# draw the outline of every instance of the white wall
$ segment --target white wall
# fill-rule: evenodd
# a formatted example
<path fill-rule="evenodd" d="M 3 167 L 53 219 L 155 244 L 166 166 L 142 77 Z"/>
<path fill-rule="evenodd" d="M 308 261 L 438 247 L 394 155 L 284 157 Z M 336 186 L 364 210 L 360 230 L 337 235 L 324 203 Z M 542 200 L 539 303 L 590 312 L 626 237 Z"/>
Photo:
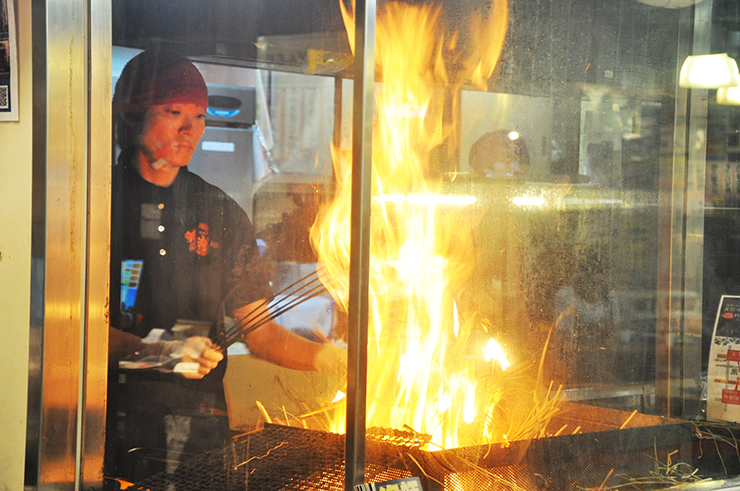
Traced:
<path fill-rule="evenodd" d="M 0 378 L 0 467 L 0 491 L 15 491 L 23 489 L 23 480 L 26 430 L 26 408 L 28 377 L 31 233 L 32 128 L 31 2 L 21 0 L 15 2 L 17 25 L 19 76 L 19 122 L 0 122 L 0 228 L 3 232 L 0 236 L 0 342 L 3 366 Z"/>
<path fill-rule="evenodd" d="M 272 76 L 272 100 L 270 112 L 274 143 L 272 150 L 272 156 L 276 165 L 283 174 L 283 179 L 290 182 L 290 173 L 296 177 L 310 175 L 317 179 L 329 179 L 332 173 L 330 146 L 333 138 L 334 124 L 333 110 L 326 110 L 334 107 L 334 81 L 331 77 L 275 72 Z"/>

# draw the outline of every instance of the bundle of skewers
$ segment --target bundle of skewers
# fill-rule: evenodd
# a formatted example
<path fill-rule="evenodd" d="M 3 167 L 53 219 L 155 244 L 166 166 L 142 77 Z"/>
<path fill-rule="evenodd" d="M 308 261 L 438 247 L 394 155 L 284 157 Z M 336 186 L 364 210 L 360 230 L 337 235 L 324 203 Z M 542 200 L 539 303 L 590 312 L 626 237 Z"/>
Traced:
<path fill-rule="evenodd" d="M 290 310 L 310 300 L 326 294 L 326 283 L 333 280 L 326 274 L 325 267 L 321 266 L 315 272 L 305 276 L 292 283 L 275 294 L 271 300 L 265 300 L 242 318 L 236 320 L 233 325 L 225 327 L 214 341 L 214 348 L 223 351 L 238 341 L 242 340 L 255 330 L 276 319 Z"/>

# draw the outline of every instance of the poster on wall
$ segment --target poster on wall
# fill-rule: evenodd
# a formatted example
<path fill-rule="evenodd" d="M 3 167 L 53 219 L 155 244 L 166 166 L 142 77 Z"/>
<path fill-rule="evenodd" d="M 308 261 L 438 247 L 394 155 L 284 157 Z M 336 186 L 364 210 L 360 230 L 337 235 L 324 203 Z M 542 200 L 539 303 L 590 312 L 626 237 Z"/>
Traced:
<path fill-rule="evenodd" d="M 715 322 L 710 351 L 707 382 L 707 419 L 716 421 L 740 422 L 740 296 L 722 295 Z"/>
<path fill-rule="evenodd" d="M 17 77 L 18 73 L 17 62 L 17 42 L 15 26 L 14 0 L 0 0 L 0 121 L 18 121 L 17 101 Z"/>

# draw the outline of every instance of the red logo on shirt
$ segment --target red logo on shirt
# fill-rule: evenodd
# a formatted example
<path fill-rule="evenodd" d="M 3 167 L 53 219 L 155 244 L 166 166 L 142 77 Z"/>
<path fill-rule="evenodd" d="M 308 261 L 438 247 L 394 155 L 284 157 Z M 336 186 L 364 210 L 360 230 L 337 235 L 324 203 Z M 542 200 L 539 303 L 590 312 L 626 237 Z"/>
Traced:
<path fill-rule="evenodd" d="M 184 235 L 185 239 L 190 243 L 189 250 L 192 251 L 201 256 L 205 256 L 209 253 L 209 248 L 217 248 L 219 247 L 218 243 L 210 240 L 209 235 L 209 227 L 207 224 L 199 223 L 198 227 L 186 232 Z"/>

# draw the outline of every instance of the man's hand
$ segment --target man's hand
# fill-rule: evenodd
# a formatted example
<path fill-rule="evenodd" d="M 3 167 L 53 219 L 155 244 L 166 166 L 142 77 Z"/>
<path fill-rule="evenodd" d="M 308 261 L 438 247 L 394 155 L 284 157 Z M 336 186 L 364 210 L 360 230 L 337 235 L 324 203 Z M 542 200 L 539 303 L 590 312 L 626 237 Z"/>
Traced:
<path fill-rule="evenodd" d="M 172 345 L 175 349 L 167 354 L 174 357 L 181 356 L 183 360 L 175 366 L 174 371 L 180 373 L 185 377 L 191 379 L 198 379 L 202 378 L 215 368 L 223 358 L 223 354 L 212 347 L 212 343 L 209 338 L 200 336 L 193 336 L 184 341 L 174 341 L 171 343 L 182 343 L 179 345 Z"/>
<path fill-rule="evenodd" d="M 245 343 L 253 355 L 275 364 L 291 369 L 317 372 L 346 374 L 347 358 L 346 349 L 341 348 L 330 342 L 322 343 L 313 342 L 294 333 L 273 321 L 269 321 L 244 337 Z M 235 319 L 255 319 L 270 315 L 266 310 L 267 301 L 260 300 L 238 309 L 234 313 Z"/>

